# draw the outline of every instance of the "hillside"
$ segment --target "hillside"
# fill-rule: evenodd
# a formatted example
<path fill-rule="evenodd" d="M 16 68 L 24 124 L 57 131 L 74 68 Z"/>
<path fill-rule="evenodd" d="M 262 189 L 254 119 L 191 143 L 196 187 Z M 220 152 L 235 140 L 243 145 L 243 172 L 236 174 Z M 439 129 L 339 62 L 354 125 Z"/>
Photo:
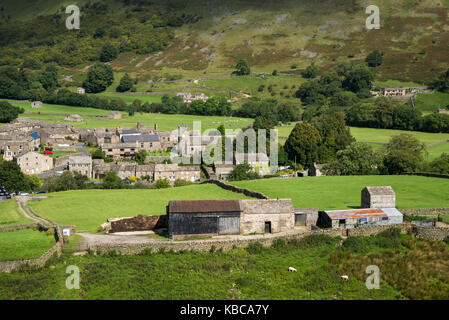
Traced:
<path fill-rule="evenodd" d="M 449 66 L 447 55 L 449 43 L 448 11 L 449 1 L 445 0 L 382 0 L 372 1 L 356 0 L 320 1 L 290 0 L 266 1 L 236 0 L 150 1 L 117 1 L 99 1 L 107 4 L 102 12 L 82 9 L 81 29 L 74 38 L 74 32 L 64 29 L 65 13 L 60 11 L 51 39 L 35 30 L 34 43 L 20 41 L 29 49 L 20 47 L 12 54 L 13 43 L 0 50 L 0 64 L 20 64 L 25 57 L 32 56 L 44 63 L 57 62 L 75 79 L 86 72 L 86 67 L 94 62 L 102 45 L 108 40 L 118 48 L 123 40 L 135 40 L 148 35 L 153 45 L 150 49 L 122 52 L 112 63 L 115 72 L 128 72 L 139 76 L 140 80 L 199 77 L 212 78 L 231 73 L 238 58 L 247 58 L 255 72 L 287 71 L 296 73 L 314 61 L 322 70 L 348 59 L 355 60 L 363 59 L 368 53 L 376 49 L 384 52 L 384 63 L 377 71 L 378 79 L 412 81 L 418 84 L 429 81 Z M 67 1 L 46 0 L 42 1 L 14 1 L 6 0 L 1 2 L 0 14 L 5 21 L 13 22 L 0 25 L 1 35 L 13 27 L 22 32 L 26 27 L 17 28 L 17 20 L 26 21 L 30 24 L 39 23 L 60 9 Z M 365 8 L 372 4 L 378 5 L 381 12 L 381 30 L 365 30 Z M 104 28 L 108 33 L 112 25 L 119 25 L 123 33 L 117 38 L 93 38 L 92 34 L 99 28 Z M 76 42 L 71 62 L 60 56 L 59 52 L 69 45 L 71 40 Z M 168 14 L 183 22 L 179 24 L 160 20 Z M 88 1 L 77 1 L 80 6 Z M 41 35 L 43 44 L 37 41 Z"/>

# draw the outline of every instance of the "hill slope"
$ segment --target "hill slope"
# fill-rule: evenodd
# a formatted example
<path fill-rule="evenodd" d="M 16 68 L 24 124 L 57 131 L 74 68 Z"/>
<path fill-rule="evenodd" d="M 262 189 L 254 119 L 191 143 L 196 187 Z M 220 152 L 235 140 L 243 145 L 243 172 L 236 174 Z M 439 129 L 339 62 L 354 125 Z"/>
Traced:
<path fill-rule="evenodd" d="M 123 52 L 112 64 L 116 71 L 140 74 L 144 80 L 157 76 L 162 77 L 175 74 L 185 77 L 210 77 L 230 73 L 239 57 L 249 59 L 253 71 L 270 72 L 276 69 L 280 71 L 294 71 L 291 67 L 304 68 L 313 61 L 325 69 L 342 61 L 363 59 L 370 51 L 377 49 L 385 52 L 384 63 L 378 70 L 379 78 L 412 81 L 420 83 L 430 80 L 449 66 L 447 54 L 449 46 L 448 0 L 379 0 L 375 1 L 355 0 L 326 0 L 314 1 L 298 0 L 256 1 L 233 0 L 151 1 L 138 1 L 139 6 L 135 5 L 136 1 L 100 1 L 109 5 L 104 17 L 97 15 L 94 21 L 81 20 L 81 35 L 87 27 L 109 26 L 108 19 L 123 26 L 132 18 L 123 18 L 122 13 L 128 12 L 127 16 L 132 17 L 142 12 L 153 13 L 155 9 L 162 15 L 171 14 L 196 18 L 181 25 L 172 27 L 174 34 L 165 49 L 147 53 Z M 39 14 L 49 14 L 58 10 L 66 1 L 43 0 L 34 2 L 4 0 L 2 16 L 9 15 L 13 19 L 29 19 Z M 365 30 L 366 7 L 372 4 L 378 5 L 381 13 L 381 30 Z M 111 41 L 118 47 L 121 43 L 112 39 L 91 39 L 89 45 L 95 48 L 97 42 Z M 85 72 L 84 67 L 89 64 L 80 62 L 69 67 L 76 72 Z M 139 32 L 149 32 L 146 28 L 129 33 L 128 38 L 140 37 Z M 152 18 L 148 17 L 146 24 L 152 24 Z M 67 15 L 61 14 L 61 22 Z M 86 47 L 83 51 L 94 50 Z M 87 1 L 77 1 L 81 5 Z M 94 53 L 88 59 L 94 59 Z M 131 3 L 124 6 L 123 2 Z M 64 42 L 69 40 L 57 39 Z M 61 29 L 61 33 L 68 31 Z"/>

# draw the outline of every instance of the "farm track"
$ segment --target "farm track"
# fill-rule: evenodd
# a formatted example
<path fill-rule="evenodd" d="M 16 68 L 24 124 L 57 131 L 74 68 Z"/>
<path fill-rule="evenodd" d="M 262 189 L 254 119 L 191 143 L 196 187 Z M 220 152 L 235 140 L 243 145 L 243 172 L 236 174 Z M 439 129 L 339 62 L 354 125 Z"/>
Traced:
<path fill-rule="evenodd" d="M 56 225 L 55 223 L 49 220 L 43 218 L 34 213 L 29 207 L 28 205 L 29 197 L 17 197 L 16 200 L 18 206 L 20 210 L 24 216 L 35 221 L 35 222 L 48 226 L 52 227 Z M 33 198 L 36 199 L 45 199 L 42 197 L 38 197 L 40 198 Z"/>

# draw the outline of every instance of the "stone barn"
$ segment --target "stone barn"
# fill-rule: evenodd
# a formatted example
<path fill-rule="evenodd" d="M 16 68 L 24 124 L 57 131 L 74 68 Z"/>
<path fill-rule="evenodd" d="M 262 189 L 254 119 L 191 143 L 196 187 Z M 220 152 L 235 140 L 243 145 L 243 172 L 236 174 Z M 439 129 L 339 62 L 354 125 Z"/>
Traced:
<path fill-rule="evenodd" d="M 43 105 L 44 104 L 40 101 L 34 101 L 33 103 L 32 101 L 31 107 L 34 108 L 41 108 Z"/>
<path fill-rule="evenodd" d="M 328 211 L 320 212 L 318 223 L 319 226 L 325 228 L 352 228 L 368 226 L 376 226 L 400 224 L 403 223 L 403 215 L 395 208 L 373 208 L 371 209 L 364 209 L 344 210 Z"/>
<path fill-rule="evenodd" d="M 294 211 L 295 222 L 295 226 L 310 226 L 315 225 L 317 224 L 318 216 L 318 209 L 316 208 L 295 208 Z"/>
<path fill-rule="evenodd" d="M 361 193 L 361 208 L 396 208 L 395 201 L 395 193 L 391 186 L 368 186 L 363 189 Z"/>
<path fill-rule="evenodd" d="M 236 234 L 265 233 L 279 232 L 289 230 L 294 228 L 294 217 L 292 204 L 290 199 L 285 199 L 281 200 L 208 200 L 186 201 L 171 201 L 167 207 L 168 223 L 168 231 L 171 238 L 176 239 L 192 237 Z"/>

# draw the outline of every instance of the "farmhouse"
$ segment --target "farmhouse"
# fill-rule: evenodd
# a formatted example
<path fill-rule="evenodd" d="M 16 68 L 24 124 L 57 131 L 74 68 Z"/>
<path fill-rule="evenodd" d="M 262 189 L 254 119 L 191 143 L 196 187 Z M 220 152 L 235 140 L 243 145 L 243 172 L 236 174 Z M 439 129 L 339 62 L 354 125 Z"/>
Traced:
<path fill-rule="evenodd" d="M 25 151 L 20 153 L 14 157 L 14 161 L 19 165 L 23 173 L 30 175 L 37 174 L 53 169 L 53 159 L 49 157 L 33 151 Z"/>
<path fill-rule="evenodd" d="M 78 87 L 77 89 L 77 93 L 80 94 L 85 94 L 85 89 L 81 87 Z"/>
<path fill-rule="evenodd" d="M 259 174 L 260 175 L 270 174 L 269 161 L 269 159 L 267 155 L 263 153 L 235 153 L 235 165 L 244 164 L 242 163 L 246 162 L 252 167 L 253 171 Z"/>
<path fill-rule="evenodd" d="M 192 237 L 205 236 L 237 234 L 262 233 L 280 232 L 289 230 L 294 228 L 294 217 L 292 203 L 290 199 L 283 199 L 281 200 L 208 200 L 186 201 L 170 201 L 167 207 L 168 223 L 168 230 L 170 237 L 176 239 Z"/>
<path fill-rule="evenodd" d="M 325 228 L 352 228 L 368 226 L 375 226 L 399 224 L 403 223 L 403 215 L 395 208 L 374 208 L 372 209 L 362 209 L 346 210 L 328 211 L 320 212 L 318 220 L 318 226 Z"/>
<path fill-rule="evenodd" d="M 190 103 L 197 100 L 206 101 L 208 100 L 208 96 L 207 96 L 203 93 L 196 93 L 193 95 L 190 93 L 180 92 L 176 95 L 182 98 L 184 103 Z"/>
<path fill-rule="evenodd" d="M 377 186 L 373 187 L 369 186 L 362 190 L 361 195 L 361 208 L 396 208 L 395 201 L 395 193 L 391 186 Z"/>
<path fill-rule="evenodd" d="M 214 163 L 214 168 L 215 176 L 220 180 L 226 180 L 230 178 L 231 177 L 234 166 L 233 164 L 228 164 L 224 163 L 222 164 L 218 164 Z"/>
<path fill-rule="evenodd" d="M 406 88 L 385 88 L 384 91 L 384 96 L 387 97 L 393 97 L 402 96 L 406 96 Z"/>
<path fill-rule="evenodd" d="M 76 172 L 89 178 L 92 178 L 92 160 L 90 156 L 70 156 L 69 159 L 69 166 L 68 164 L 69 171 Z"/>

